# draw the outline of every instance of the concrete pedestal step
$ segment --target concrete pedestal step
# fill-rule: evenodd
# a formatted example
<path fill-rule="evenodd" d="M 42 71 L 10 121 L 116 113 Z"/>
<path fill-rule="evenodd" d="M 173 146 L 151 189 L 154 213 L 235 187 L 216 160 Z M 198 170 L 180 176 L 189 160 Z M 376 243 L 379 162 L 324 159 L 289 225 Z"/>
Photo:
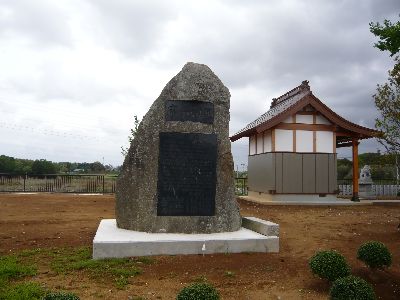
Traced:
<path fill-rule="evenodd" d="M 156 233 L 150 233 L 127 230 L 118 228 L 115 219 L 105 219 L 100 222 L 96 235 L 93 241 L 93 258 L 97 259 L 160 255 L 199 254 L 226 253 L 257 252 L 279 252 L 279 225 L 274 223 L 251 217 L 243 218 L 243 226 L 240 230 L 233 232 L 229 232 L 205 234 Z"/>

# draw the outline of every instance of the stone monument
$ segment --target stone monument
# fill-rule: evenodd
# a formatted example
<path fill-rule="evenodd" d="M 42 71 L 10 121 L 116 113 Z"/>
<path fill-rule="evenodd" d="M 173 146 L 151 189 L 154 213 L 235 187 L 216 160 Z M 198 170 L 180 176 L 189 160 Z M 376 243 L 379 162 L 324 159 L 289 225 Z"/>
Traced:
<path fill-rule="evenodd" d="M 365 165 L 361 170 L 360 172 L 359 183 L 359 196 L 363 198 L 373 198 L 374 196 L 372 192 L 372 185 L 373 183 L 371 175 L 371 169 L 369 165 Z"/>
<path fill-rule="evenodd" d="M 118 227 L 131 230 L 149 232 L 205 233 L 235 231 L 241 228 L 241 219 L 234 192 L 233 162 L 229 137 L 229 122 L 230 92 L 206 65 L 187 63 L 183 68 L 165 87 L 142 120 L 123 164 L 121 174 L 117 183 L 116 200 L 116 218 Z"/>
<path fill-rule="evenodd" d="M 229 135 L 229 121 L 230 93 L 217 76 L 206 65 L 191 63 L 187 63 L 179 73 L 169 81 L 142 120 L 123 164 L 121 174 L 117 180 L 116 203 L 116 220 L 112 219 L 101 221 L 93 242 L 93 257 L 98 258 L 169 254 L 192 254 L 252 252 L 279 252 L 279 225 L 255 218 L 243 218 L 243 227 L 239 209 L 234 192 L 234 172 Z"/>

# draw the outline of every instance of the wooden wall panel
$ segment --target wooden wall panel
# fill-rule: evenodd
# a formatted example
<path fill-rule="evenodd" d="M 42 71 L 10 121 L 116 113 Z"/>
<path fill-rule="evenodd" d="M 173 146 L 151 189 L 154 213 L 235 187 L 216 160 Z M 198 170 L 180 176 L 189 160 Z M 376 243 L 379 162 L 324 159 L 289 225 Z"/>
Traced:
<path fill-rule="evenodd" d="M 330 193 L 334 193 L 337 188 L 337 165 L 336 154 L 332 155 L 329 155 L 329 191 Z"/>
<path fill-rule="evenodd" d="M 282 153 L 276 153 L 275 156 L 275 179 L 276 193 L 282 193 L 282 187 L 283 169 L 283 164 Z"/>
<path fill-rule="evenodd" d="M 282 177 L 282 193 L 302 193 L 302 155 L 294 153 L 282 153 L 283 160 L 282 169 L 283 170 Z"/>
<path fill-rule="evenodd" d="M 270 153 L 264 153 L 264 154 L 249 156 L 248 165 L 248 182 L 249 190 L 254 191 L 267 193 L 271 190 L 275 190 L 275 161 L 274 154 Z"/>
<path fill-rule="evenodd" d="M 316 159 L 314 154 L 303 154 L 303 170 L 302 175 L 303 189 L 303 193 L 316 193 Z"/>
<path fill-rule="evenodd" d="M 319 154 L 317 155 L 316 156 L 316 193 L 328 193 L 329 189 L 329 177 L 328 173 L 329 163 L 329 154 Z"/>

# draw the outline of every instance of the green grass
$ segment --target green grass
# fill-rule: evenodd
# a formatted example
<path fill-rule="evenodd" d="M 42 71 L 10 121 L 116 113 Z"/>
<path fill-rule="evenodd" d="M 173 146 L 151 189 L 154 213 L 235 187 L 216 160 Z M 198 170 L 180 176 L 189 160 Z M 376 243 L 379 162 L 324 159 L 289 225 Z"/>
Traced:
<path fill-rule="evenodd" d="M 20 257 L 29 257 L 34 256 L 41 253 L 43 250 L 39 248 L 35 249 L 30 249 L 21 251 L 18 255 Z"/>
<path fill-rule="evenodd" d="M 81 271 L 85 272 L 92 278 L 97 279 L 112 278 L 114 281 L 117 288 L 124 288 L 129 283 L 128 278 L 136 276 L 142 273 L 142 271 L 137 265 L 138 262 L 150 264 L 153 260 L 145 259 L 119 258 L 115 259 L 93 260 L 92 255 L 91 248 L 87 247 L 82 248 L 72 249 L 58 249 L 51 252 L 52 262 L 49 264 L 51 269 L 58 274 L 68 274 L 72 272 Z"/>
<path fill-rule="evenodd" d="M 22 264 L 18 262 L 17 258 L 14 256 L 2 256 L 4 257 L 0 257 L 0 281 L 4 283 L 5 282 L 12 279 L 16 279 L 21 278 L 27 276 L 32 276 L 36 275 L 37 271 L 36 267 L 34 266 L 27 266 Z"/>
<path fill-rule="evenodd" d="M 44 295 L 44 290 L 36 283 L 27 283 L 25 282 L 17 284 L 14 284 L 10 281 L 20 279 L 27 276 L 33 276 L 37 274 L 37 268 L 33 265 L 26 265 L 20 262 L 16 256 L 0 256 L 0 300 L 6 300 L 10 299 L 17 300 L 32 300 L 39 299 Z"/>
<path fill-rule="evenodd" d="M 34 276 L 37 272 L 35 265 L 39 265 L 43 268 L 48 268 L 57 275 L 69 275 L 80 272 L 95 280 L 102 282 L 113 282 L 117 288 L 122 289 L 126 287 L 129 283 L 129 279 L 142 273 L 140 266 L 148 265 L 154 262 L 153 258 L 146 257 L 92 260 L 92 249 L 89 247 L 81 247 L 79 248 L 61 248 L 41 249 L 25 250 L 14 256 L 6 256 L 0 257 L 0 291 L 5 290 L 7 286 L 11 285 L 9 280 L 16 280 L 28 276 Z M 4 299 L 0 297 L 0 300 Z"/>
<path fill-rule="evenodd" d="M 124 289 L 129 283 L 128 279 L 125 277 L 122 276 L 118 278 L 115 278 L 115 284 L 118 289 Z"/>
<path fill-rule="evenodd" d="M 0 300 L 36 300 L 42 299 L 46 292 L 38 283 L 28 282 L 24 282 L 19 284 L 15 285 L 8 286 L 0 291 Z"/>

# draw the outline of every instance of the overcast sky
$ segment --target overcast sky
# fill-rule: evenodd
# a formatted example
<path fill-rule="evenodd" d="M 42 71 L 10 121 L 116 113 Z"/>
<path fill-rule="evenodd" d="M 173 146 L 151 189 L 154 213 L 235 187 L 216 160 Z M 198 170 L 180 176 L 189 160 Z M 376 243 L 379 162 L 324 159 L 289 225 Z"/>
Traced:
<path fill-rule="evenodd" d="M 392 64 L 389 54 L 372 47 L 376 38 L 369 32 L 369 21 L 397 20 L 400 12 L 400 0 L 309 1 L 228 1 L 70 0 L 66 1 L 0 0 L 0 154 L 22 158 L 85 162 L 99 161 L 117 166 L 122 163 L 121 146 L 126 145 L 134 114 L 142 118 L 168 81 L 189 61 L 207 64 L 231 91 L 231 110 L 230 133 L 233 134 L 268 110 L 271 100 L 298 85 L 305 79 L 309 80 L 313 93 L 336 112 L 353 122 L 373 128 L 376 115 L 372 97 L 377 83 L 383 83 Z M 232 144 L 236 165 L 247 164 L 247 138 Z M 376 151 L 378 144 L 372 140 L 361 143 L 360 151 Z"/>

